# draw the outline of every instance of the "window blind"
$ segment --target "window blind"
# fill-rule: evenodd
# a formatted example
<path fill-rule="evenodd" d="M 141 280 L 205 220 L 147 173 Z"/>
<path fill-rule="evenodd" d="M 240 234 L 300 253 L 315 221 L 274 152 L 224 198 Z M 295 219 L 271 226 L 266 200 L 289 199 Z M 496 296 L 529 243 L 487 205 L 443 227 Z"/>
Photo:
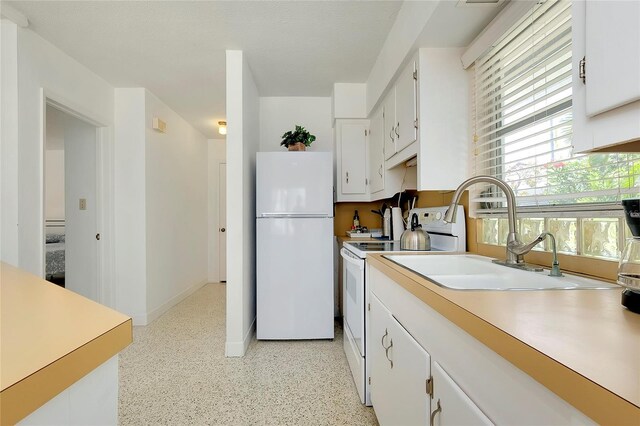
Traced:
<path fill-rule="evenodd" d="M 589 204 L 600 210 L 625 197 L 638 195 L 638 183 L 640 176 L 640 154 L 603 154 L 573 155 L 572 150 L 572 65 L 571 2 L 567 0 L 548 0 L 539 3 L 487 52 L 476 61 L 474 80 L 474 173 L 494 176 L 505 180 L 515 192 L 519 206 L 537 208 L 541 211 L 576 208 L 579 204 L 581 212 Z M 477 185 L 471 199 L 476 202 L 476 213 L 503 212 L 505 197 L 494 185 Z"/>

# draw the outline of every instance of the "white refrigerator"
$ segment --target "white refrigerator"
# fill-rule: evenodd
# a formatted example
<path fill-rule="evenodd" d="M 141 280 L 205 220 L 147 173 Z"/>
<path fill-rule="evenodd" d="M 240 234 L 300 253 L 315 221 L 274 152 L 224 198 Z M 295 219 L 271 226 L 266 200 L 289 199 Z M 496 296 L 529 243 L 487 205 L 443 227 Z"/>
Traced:
<path fill-rule="evenodd" d="M 256 159 L 257 303 L 257 338 L 265 340 L 314 339 L 332 339 L 334 335 L 333 234 L 333 172 L 332 153 L 326 152 L 259 152 Z"/>

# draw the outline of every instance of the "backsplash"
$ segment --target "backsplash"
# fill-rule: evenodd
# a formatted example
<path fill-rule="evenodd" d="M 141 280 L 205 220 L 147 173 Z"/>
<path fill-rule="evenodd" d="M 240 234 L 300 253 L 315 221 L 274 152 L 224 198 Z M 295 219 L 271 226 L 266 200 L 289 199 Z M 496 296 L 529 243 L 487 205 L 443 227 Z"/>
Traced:
<path fill-rule="evenodd" d="M 381 218 L 370 211 L 380 208 L 385 201 L 388 205 L 397 206 L 397 197 L 392 200 L 382 200 L 374 202 L 352 202 L 336 203 L 335 210 L 334 231 L 336 236 L 345 236 L 345 232 L 350 229 L 353 221 L 354 210 L 358 210 L 361 225 L 371 228 L 381 228 Z M 560 263 L 563 270 L 613 281 L 617 278 L 617 263 L 612 261 L 572 255 L 559 254 Z M 468 213 L 468 191 L 461 197 L 461 204 L 465 209 L 467 233 L 467 252 L 498 258 L 504 257 L 505 250 L 504 246 L 500 246 L 478 243 L 477 230 L 480 220 L 469 218 Z M 428 207 L 449 205 L 454 191 L 406 191 L 412 195 L 417 195 L 416 207 Z M 527 261 L 549 267 L 551 263 L 551 253 L 533 251 L 525 257 Z M 403 212 L 406 208 L 406 203 L 403 207 Z"/>

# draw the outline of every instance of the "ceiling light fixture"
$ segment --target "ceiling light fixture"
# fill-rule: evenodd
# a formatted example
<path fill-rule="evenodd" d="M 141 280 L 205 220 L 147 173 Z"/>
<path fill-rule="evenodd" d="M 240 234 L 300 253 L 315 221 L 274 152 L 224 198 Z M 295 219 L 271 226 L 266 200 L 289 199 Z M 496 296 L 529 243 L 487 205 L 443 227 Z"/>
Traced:
<path fill-rule="evenodd" d="M 227 133 L 227 125 L 226 121 L 220 121 L 218 122 L 219 130 L 219 134 L 224 135 L 228 134 Z"/>

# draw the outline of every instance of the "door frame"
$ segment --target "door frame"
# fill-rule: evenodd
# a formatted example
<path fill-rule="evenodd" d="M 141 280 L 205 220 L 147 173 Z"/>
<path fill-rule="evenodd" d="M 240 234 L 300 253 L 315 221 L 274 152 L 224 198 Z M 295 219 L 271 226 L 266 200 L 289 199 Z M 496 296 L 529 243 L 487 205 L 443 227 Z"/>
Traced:
<path fill-rule="evenodd" d="M 218 245 L 218 282 L 226 282 L 227 269 L 226 265 L 227 253 L 227 249 L 225 252 L 225 260 L 224 264 L 225 270 L 225 276 L 223 281 L 222 278 L 222 265 L 221 234 L 221 214 L 220 216 L 221 208 L 221 199 L 222 201 L 221 190 L 222 186 L 220 176 L 221 178 L 221 171 L 223 164 L 225 167 L 225 172 L 227 163 L 225 158 L 225 160 L 218 160 L 218 202 L 217 206 L 218 210 L 217 219 L 217 229 L 218 237 L 217 241 Z M 226 198 L 227 192 L 226 187 L 227 181 L 225 173 L 225 212 L 226 214 Z M 225 249 L 226 249 L 227 245 L 225 243 Z M 225 239 L 226 237 L 226 230 L 225 232 Z M 225 223 L 225 228 L 227 227 Z"/>
<path fill-rule="evenodd" d="M 45 218 L 45 188 L 46 122 L 46 106 L 51 106 L 80 120 L 96 127 L 96 200 L 98 207 L 96 214 L 97 229 L 101 236 L 100 242 L 96 247 L 96 273 L 98 302 L 111 307 L 116 307 L 115 263 L 114 227 L 114 197 L 113 176 L 114 164 L 113 141 L 113 124 L 111 119 L 98 116 L 92 111 L 47 88 L 41 88 L 40 93 L 41 118 L 40 123 L 40 146 L 42 155 L 40 160 L 41 182 L 40 207 L 39 212 L 41 225 L 42 267 L 42 277 L 46 274 Z"/>

